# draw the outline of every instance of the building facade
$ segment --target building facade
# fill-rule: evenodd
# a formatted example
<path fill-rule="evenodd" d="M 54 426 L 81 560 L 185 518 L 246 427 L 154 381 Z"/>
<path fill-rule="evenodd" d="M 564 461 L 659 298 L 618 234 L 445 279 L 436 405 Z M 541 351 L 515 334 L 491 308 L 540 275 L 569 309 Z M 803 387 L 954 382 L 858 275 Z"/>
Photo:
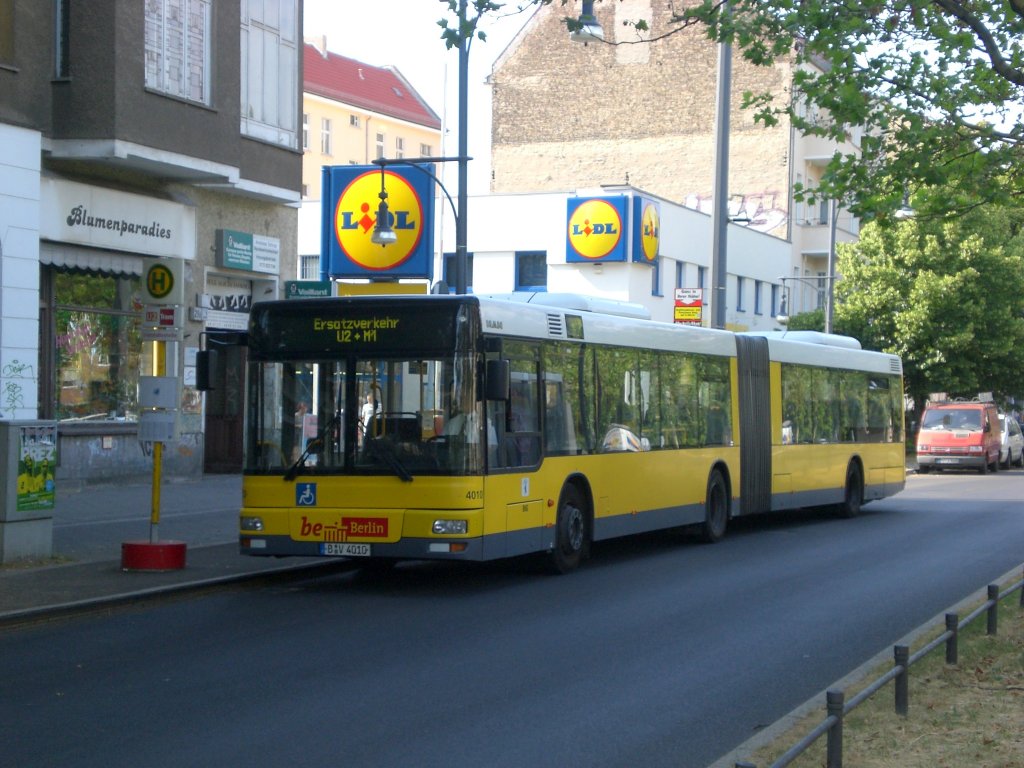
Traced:
<path fill-rule="evenodd" d="M 0 0 L 0 23 L 14 34 L 0 39 L 0 264 L 3 301 L 0 310 L 0 419 L 53 419 L 59 428 L 57 480 L 66 484 L 110 481 L 151 471 L 147 377 L 160 375 L 175 388 L 173 402 L 160 403 L 173 422 L 164 450 L 164 471 L 172 476 L 241 469 L 242 352 L 228 346 L 216 389 L 204 398 L 195 388 L 195 352 L 244 327 L 250 303 L 280 295 L 280 276 L 296 272 L 297 209 L 301 191 L 301 3 L 297 0 L 266 0 L 260 4 L 216 3 L 211 0 L 48 2 Z M 167 276 L 176 291 L 165 295 L 153 276 Z M 154 313 L 161 304 L 172 314 Z"/>
<path fill-rule="evenodd" d="M 703 289 L 700 323 L 709 325 L 707 294 L 711 284 L 712 220 L 708 215 L 634 187 L 608 186 L 526 194 L 493 194 L 469 197 L 467 206 L 468 290 L 477 294 L 541 291 L 578 294 L 643 305 L 655 321 L 676 322 L 677 289 Z M 726 255 L 730 277 L 727 286 L 726 326 L 735 331 L 782 330 L 776 319 L 782 308 L 782 287 L 777 276 L 789 264 L 790 244 L 783 239 L 730 223 Z M 635 247 L 619 261 L 574 259 L 566 234 L 574 229 L 570 212 L 578 202 L 592 199 L 627 200 L 627 208 L 637 197 L 658 205 L 657 242 L 654 258 L 642 258 Z M 445 208 L 441 236 L 444 258 L 435 268 L 435 275 L 453 285 L 455 250 L 455 228 L 450 209 Z M 623 218 L 622 238 L 629 241 L 642 223 L 636 215 Z"/>
<path fill-rule="evenodd" d="M 715 123 L 718 49 L 698 28 L 686 29 L 651 43 L 639 42 L 634 28 L 622 22 L 645 18 L 655 38 L 670 30 L 672 6 L 644 0 L 594 4 L 607 43 L 592 42 L 584 46 L 569 40 L 563 17 L 579 14 L 580 4 L 540 7 L 495 63 L 490 80 L 492 91 L 492 192 L 529 192 L 627 183 L 699 211 L 711 213 L 716 144 Z M 791 243 L 791 263 L 773 279 L 791 295 L 790 313 L 816 308 L 824 300 L 831 244 L 855 240 L 859 222 L 839 206 L 835 242 L 831 237 L 829 201 L 795 202 L 794 186 L 814 187 L 837 147 L 833 143 L 799 134 L 785 118 L 770 129 L 754 122 L 752 111 L 739 108 L 741 92 L 769 92 L 787 104 L 794 70 L 786 60 L 770 68 L 753 66 L 733 55 L 729 147 L 729 217 Z M 859 136 L 850 135 L 849 149 L 857 147 Z"/>

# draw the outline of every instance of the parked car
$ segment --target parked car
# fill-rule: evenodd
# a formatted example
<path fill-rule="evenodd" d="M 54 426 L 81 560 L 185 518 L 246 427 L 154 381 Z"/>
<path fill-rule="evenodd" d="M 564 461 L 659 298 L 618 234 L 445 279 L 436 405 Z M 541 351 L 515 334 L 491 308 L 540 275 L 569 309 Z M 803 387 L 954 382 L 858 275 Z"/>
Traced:
<path fill-rule="evenodd" d="M 1002 433 L 1002 440 L 1000 452 L 1000 463 L 1002 467 L 1007 468 L 1011 465 L 1020 467 L 1024 467 L 1024 434 L 1019 423 L 1016 419 L 1007 417 L 1003 414 L 998 415 Z"/>
<path fill-rule="evenodd" d="M 1000 469 L 1000 428 L 995 404 L 989 400 L 949 400 L 929 401 L 924 411 L 916 442 L 919 472 L 942 471 L 949 469 L 973 469 L 983 474 Z"/>

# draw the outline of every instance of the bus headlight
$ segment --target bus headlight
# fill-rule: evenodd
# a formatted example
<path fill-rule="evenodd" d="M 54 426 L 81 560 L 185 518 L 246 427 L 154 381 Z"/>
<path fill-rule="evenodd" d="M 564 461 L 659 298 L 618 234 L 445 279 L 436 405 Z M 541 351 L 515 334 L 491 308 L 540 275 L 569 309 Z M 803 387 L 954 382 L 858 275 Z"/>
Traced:
<path fill-rule="evenodd" d="M 468 524 L 466 520 L 434 520 L 432 527 L 432 533 L 439 535 L 463 535 L 467 533 L 468 528 Z"/>
<path fill-rule="evenodd" d="M 249 516 L 243 516 L 240 520 L 240 527 L 242 531 L 263 531 L 264 529 L 262 518 Z"/>

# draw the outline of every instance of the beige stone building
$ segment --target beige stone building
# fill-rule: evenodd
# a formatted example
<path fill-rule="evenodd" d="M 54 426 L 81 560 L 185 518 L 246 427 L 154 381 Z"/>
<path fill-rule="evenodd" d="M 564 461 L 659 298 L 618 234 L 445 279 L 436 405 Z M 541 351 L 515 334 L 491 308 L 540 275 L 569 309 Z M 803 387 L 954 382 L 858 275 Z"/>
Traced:
<path fill-rule="evenodd" d="M 717 47 L 698 29 L 686 29 L 654 42 L 638 44 L 635 30 L 623 21 L 646 18 L 655 38 L 669 29 L 670 5 L 644 0 L 626 0 L 594 4 L 606 42 L 571 43 L 562 18 L 579 13 L 579 4 L 540 8 L 499 58 L 492 71 L 492 191 L 498 193 L 572 189 L 584 186 L 629 184 L 704 212 L 711 211 L 716 142 L 715 133 Z M 730 127 L 729 214 L 749 221 L 748 226 L 792 243 L 793 253 L 791 276 L 803 281 L 788 281 L 792 312 L 815 308 L 823 300 L 827 282 L 830 235 L 828 202 L 796 203 L 792 195 L 795 183 L 813 186 L 836 149 L 834 144 L 798 134 L 786 120 L 769 129 L 753 120 L 753 111 L 741 109 L 742 93 L 769 91 L 786 104 L 792 77 L 792 66 L 784 61 L 771 68 L 755 67 L 734 54 Z M 859 226 L 842 208 L 837 217 L 836 242 L 854 240 Z"/>

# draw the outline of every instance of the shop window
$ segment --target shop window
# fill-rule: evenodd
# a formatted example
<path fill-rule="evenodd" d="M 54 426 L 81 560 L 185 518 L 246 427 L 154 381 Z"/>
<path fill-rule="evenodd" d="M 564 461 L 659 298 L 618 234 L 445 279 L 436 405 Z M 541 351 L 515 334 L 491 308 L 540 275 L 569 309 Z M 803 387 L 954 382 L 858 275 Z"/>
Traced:
<path fill-rule="evenodd" d="M 54 401 L 49 409 L 55 418 L 65 422 L 89 422 L 108 421 L 133 422 L 138 420 L 137 389 L 144 353 L 140 330 L 141 278 L 66 271 L 52 271 L 54 305 L 53 320 L 55 357 L 53 361 Z"/>

